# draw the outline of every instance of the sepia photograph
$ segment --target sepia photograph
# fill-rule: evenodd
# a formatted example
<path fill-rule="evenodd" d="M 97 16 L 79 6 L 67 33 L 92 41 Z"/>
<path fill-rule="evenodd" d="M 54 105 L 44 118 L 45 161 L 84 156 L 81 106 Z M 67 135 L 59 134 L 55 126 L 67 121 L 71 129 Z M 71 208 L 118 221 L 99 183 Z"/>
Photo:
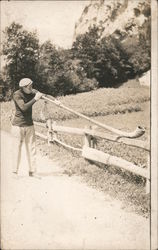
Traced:
<path fill-rule="evenodd" d="M 1 187 L 0 198 L 0 249 L 5 250 L 128 250 L 158 250 L 158 155 L 158 113 L 157 43 L 158 37 L 158 0 L 29 0 L 1 0 L 0 5 L 1 56 L 0 65 L 0 113 L 1 117 L 0 138 L 1 143 L 0 152 Z"/>

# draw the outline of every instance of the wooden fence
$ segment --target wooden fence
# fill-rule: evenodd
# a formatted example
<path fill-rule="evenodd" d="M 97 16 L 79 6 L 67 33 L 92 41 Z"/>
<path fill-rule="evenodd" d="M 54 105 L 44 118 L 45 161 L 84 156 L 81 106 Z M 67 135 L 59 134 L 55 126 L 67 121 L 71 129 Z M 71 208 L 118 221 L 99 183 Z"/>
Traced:
<path fill-rule="evenodd" d="M 150 193 L 150 175 L 149 166 L 145 169 L 130 162 L 121 158 L 105 153 L 96 149 L 96 138 L 103 139 L 111 141 L 118 143 L 129 145 L 137 148 L 141 148 L 149 153 L 150 151 L 150 146 L 147 142 L 136 139 L 118 137 L 118 135 L 114 135 L 107 133 L 100 132 L 96 130 L 96 126 L 89 127 L 85 127 L 84 129 L 70 127 L 55 125 L 57 124 L 50 119 L 45 123 L 34 122 L 35 125 L 47 128 L 47 135 L 42 134 L 36 131 L 36 135 L 42 138 L 47 140 L 50 145 L 51 142 L 55 142 L 69 149 L 74 150 L 81 152 L 82 157 L 89 160 L 107 165 L 113 165 L 120 168 L 131 172 L 134 174 L 141 176 L 146 179 L 146 193 Z M 67 134 L 76 135 L 84 137 L 84 142 L 82 148 L 77 148 L 69 145 L 63 142 L 58 139 L 58 134 Z"/>

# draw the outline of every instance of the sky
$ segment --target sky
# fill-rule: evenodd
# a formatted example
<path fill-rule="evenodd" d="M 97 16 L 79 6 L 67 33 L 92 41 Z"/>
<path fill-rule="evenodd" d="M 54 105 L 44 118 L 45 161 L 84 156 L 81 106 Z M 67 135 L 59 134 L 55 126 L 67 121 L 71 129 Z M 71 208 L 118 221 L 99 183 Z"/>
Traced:
<path fill-rule="evenodd" d="M 56 45 L 60 47 L 69 48 L 71 47 L 74 31 L 75 24 L 80 17 L 84 8 L 90 1 L 52 1 L 48 1 L 44 0 L 38 1 L 27 1 L 25 0 L 21 1 L 9 0 L 11 1 L 2 0 L 1 5 L 1 30 L 5 30 L 3 29 L 14 21 L 22 24 L 24 28 L 30 31 L 36 30 L 41 43 L 49 39 Z"/>

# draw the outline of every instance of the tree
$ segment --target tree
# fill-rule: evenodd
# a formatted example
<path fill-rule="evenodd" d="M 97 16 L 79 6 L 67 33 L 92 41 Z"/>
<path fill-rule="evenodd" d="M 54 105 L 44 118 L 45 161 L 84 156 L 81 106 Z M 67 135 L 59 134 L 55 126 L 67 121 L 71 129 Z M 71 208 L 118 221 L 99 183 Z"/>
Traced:
<path fill-rule="evenodd" d="M 38 67 L 38 76 L 39 78 L 38 83 L 38 87 L 42 92 L 56 96 L 59 95 L 75 94 L 76 93 L 90 90 L 96 88 L 96 81 L 89 80 L 89 86 L 86 81 L 86 76 L 85 72 L 83 68 L 80 64 L 81 60 L 77 60 L 73 59 L 72 51 L 70 50 L 57 49 L 50 41 L 46 41 L 45 43 L 41 45 L 40 49 L 40 53 Z"/>
<path fill-rule="evenodd" d="M 100 33 L 102 33 L 102 30 L 95 26 L 91 27 L 87 33 L 78 36 L 73 44 L 72 48 L 72 52 L 75 59 L 81 59 L 80 65 L 84 68 L 87 78 L 93 79 L 95 78 L 99 83 L 99 87 L 113 87 L 137 76 L 150 69 L 151 65 L 150 66 L 151 56 L 150 57 L 151 49 L 151 21 L 149 17 L 140 28 L 138 35 L 134 34 L 122 42 L 115 38 L 113 34 L 108 37 L 101 38 Z M 150 16 L 150 4 L 145 10 L 146 16 Z"/>
<path fill-rule="evenodd" d="M 97 55 L 96 66 L 99 70 L 97 75 L 96 76 L 96 77 L 99 82 L 99 86 L 102 87 L 108 87 L 115 86 L 119 83 L 123 82 L 127 80 L 132 70 L 132 65 L 129 61 L 129 59 L 126 52 L 123 47 L 121 43 L 113 37 L 112 36 L 110 37 L 101 39 L 100 44 Z"/>
<path fill-rule="evenodd" d="M 2 52 L 5 57 L 7 65 L 7 72 L 9 79 L 9 83 L 12 89 L 13 90 L 17 89 L 19 80 L 24 77 L 28 77 L 32 79 L 34 82 L 36 79 L 36 67 L 39 55 L 39 40 L 38 40 L 35 32 L 29 32 L 23 29 L 23 26 L 14 22 L 11 25 L 4 30 L 4 35 L 3 48 Z"/>
<path fill-rule="evenodd" d="M 133 70 L 133 73 L 131 70 L 131 77 L 133 77 L 138 76 L 147 71 L 151 68 L 151 17 L 149 17 L 144 23 L 140 29 L 137 37 L 133 35 L 126 41 L 124 43 L 124 50 L 126 53 L 129 61 L 132 66 Z M 149 13 L 147 14 L 150 14 L 148 7 L 147 9 Z"/>
<path fill-rule="evenodd" d="M 38 87 L 41 91 L 45 91 L 44 90 L 49 92 L 51 82 L 49 82 L 51 76 L 51 74 L 53 78 L 53 75 L 52 68 L 50 64 L 53 52 L 55 49 L 55 48 L 51 43 L 50 41 L 45 41 L 40 47 L 39 54 L 38 69 L 38 82 L 37 80 Z"/>
<path fill-rule="evenodd" d="M 81 64 L 85 71 L 88 78 L 93 79 L 95 78 L 99 83 L 99 87 L 105 87 L 114 86 L 120 82 L 127 80 L 127 76 L 129 72 L 129 69 L 131 69 L 131 65 L 128 60 L 127 55 L 120 43 L 112 36 L 108 38 L 106 37 L 100 39 L 100 31 L 98 27 L 95 26 L 91 28 L 90 27 L 89 31 L 84 34 L 78 36 L 76 40 L 73 44 L 72 50 L 75 57 L 81 60 Z"/>
<path fill-rule="evenodd" d="M 99 33 L 100 31 L 98 27 L 94 26 L 88 29 L 90 30 L 84 34 L 78 36 L 75 42 L 73 43 L 72 48 L 72 52 L 74 56 L 74 58 L 77 58 L 81 60 L 82 62 L 82 66 L 84 69 L 86 73 L 88 78 L 92 78 L 96 76 L 96 73 L 98 70 L 95 63 L 97 59 L 97 57 L 99 46 L 99 41 L 98 43 L 99 37 Z"/>
<path fill-rule="evenodd" d="M 57 92 L 58 87 L 56 90 L 57 85 L 60 81 L 59 80 L 61 77 L 64 67 L 64 56 L 62 51 L 61 50 L 57 50 L 55 46 L 49 40 L 45 42 L 40 46 L 40 51 L 38 65 L 38 88 L 45 93 L 55 95 Z"/>
<path fill-rule="evenodd" d="M 1 94 L 0 92 L 1 98 L 0 96 L 0 101 L 7 101 L 11 99 L 11 95 L 12 95 L 10 87 L 8 83 L 9 83 L 9 77 L 8 79 L 7 69 L 5 65 L 1 70 L 0 75 L 0 88 Z"/>

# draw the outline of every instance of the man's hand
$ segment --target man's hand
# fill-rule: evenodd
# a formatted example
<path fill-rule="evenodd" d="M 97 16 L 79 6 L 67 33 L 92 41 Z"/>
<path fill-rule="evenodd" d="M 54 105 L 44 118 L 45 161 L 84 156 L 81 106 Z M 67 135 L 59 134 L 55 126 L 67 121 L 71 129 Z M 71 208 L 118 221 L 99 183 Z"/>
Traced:
<path fill-rule="evenodd" d="M 37 102 L 43 95 L 43 93 L 42 93 L 38 91 L 35 96 L 34 98 Z"/>

